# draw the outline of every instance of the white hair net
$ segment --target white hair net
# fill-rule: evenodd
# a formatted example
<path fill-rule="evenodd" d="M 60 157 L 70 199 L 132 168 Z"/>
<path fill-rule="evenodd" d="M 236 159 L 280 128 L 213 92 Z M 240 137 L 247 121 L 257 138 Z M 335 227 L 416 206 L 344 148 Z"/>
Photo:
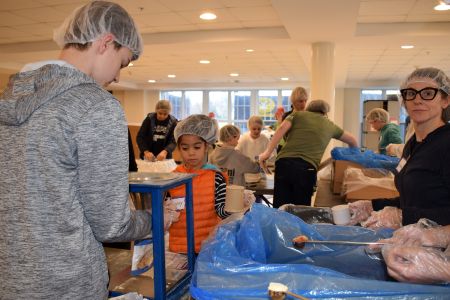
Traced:
<path fill-rule="evenodd" d="M 176 141 L 183 135 L 194 135 L 198 136 L 210 144 L 214 144 L 217 139 L 217 129 L 214 124 L 213 120 L 206 115 L 196 114 L 197 115 L 192 115 L 181 121 L 176 125 L 174 132 L 174 136 Z"/>
<path fill-rule="evenodd" d="M 407 87 L 410 83 L 414 82 L 421 81 L 428 79 L 433 81 L 437 84 L 438 88 L 446 94 L 450 96 L 450 80 L 446 74 L 441 70 L 436 68 L 430 67 L 425 68 L 419 68 L 412 72 L 402 84 L 401 87 L 402 89 Z"/>
<path fill-rule="evenodd" d="M 119 5 L 115 3 L 104 1 L 93 1 L 77 9 L 69 16 L 66 19 L 60 27 L 54 31 L 54 41 L 62 48 L 68 43 L 84 44 L 94 41 L 104 35 L 110 33 L 114 35 L 116 42 L 122 46 L 129 48 L 133 54 L 132 60 L 136 60 L 140 55 L 142 51 L 142 39 L 134 22 L 130 15 Z"/>

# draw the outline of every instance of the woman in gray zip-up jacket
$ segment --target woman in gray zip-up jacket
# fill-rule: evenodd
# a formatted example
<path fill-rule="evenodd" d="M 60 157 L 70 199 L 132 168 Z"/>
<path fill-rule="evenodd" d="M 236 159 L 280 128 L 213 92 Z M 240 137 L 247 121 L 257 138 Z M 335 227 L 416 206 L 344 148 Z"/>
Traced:
<path fill-rule="evenodd" d="M 78 43 L 78 46 L 69 45 L 61 51 L 61 60 L 41 62 L 24 67 L 26 71 L 13 75 L 0 102 L 0 299 L 106 299 L 108 295 L 108 279 L 106 259 L 101 242 L 127 241 L 145 237 L 151 232 L 151 215 L 144 211 L 131 211 L 128 202 L 128 165 L 127 126 L 123 111 L 118 101 L 101 86 L 118 79 L 120 69 L 139 56 L 142 45 L 131 18 L 119 5 L 111 3 L 94 1 L 81 8 L 75 18 L 80 18 L 81 22 L 74 22 L 65 27 L 63 44 Z M 111 23 L 119 22 L 122 26 L 116 35 Z"/>

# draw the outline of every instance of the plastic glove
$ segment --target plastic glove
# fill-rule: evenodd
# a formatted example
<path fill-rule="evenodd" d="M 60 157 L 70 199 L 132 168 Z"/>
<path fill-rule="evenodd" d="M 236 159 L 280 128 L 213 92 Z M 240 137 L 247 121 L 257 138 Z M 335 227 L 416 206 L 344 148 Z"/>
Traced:
<path fill-rule="evenodd" d="M 351 216 L 350 223 L 347 225 L 355 225 L 364 221 L 368 219 L 373 211 L 372 202 L 369 200 L 361 200 L 350 203 L 349 204 L 349 208 Z"/>
<path fill-rule="evenodd" d="M 370 217 L 365 221 L 361 223 L 362 226 L 373 229 L 384 228 L 388 228 L 397 229 L 402 226 L 402 211 L 395 207 L 390 207 L 388 206 L 379 211 L 372 212 Z"/>
<path fill-rule="evenodd" d="M 404 144 L 390 144 L 386 146 L 386 151 L 387 155 L 394 156 L 400 158 L 402 154 L 404 146 Z"/>
<path fill-rule="evenodd" d="M 405 226 L 395 231 L 392 238 L 384 240 L 389 243 L 395 243 L 400 245 L 415 246 L 420 246 L 424 245 L 431 246 L 435 246 L 443 248 L 446 248 L 450 246 L 450 237 L 448 233 L 442 226 L 428 228 L 423 226 L 423 218 L 418 223 Z"/>
<path fill-rule="evenodd" d="M 403 245 L 394 246 L 388 245 L 383 247 L 382 253 L 387 266 L 388 273 L 397 280 L 416 283 L 437 283 L 450 282 L 450 262 L 448 257 L 442 252 L 438 250 L 422 247 L 406 247 Z"/>
<path fill-rule="evenodd" d="M 164 231 L 168 231 L 168 230 L 172 224 L 173 223 L 178 221 L 179 219 L 180 212 L 176 210 L 176 204 L 174 203 L 170 200 L 166 200 L 164 204 Z"/>
<path fill-rule="evenodd" d="M 256 197 L 254 195 L 254 191 L 245 189 L 244 192 L 244 206 L 247 210 L 248 209 L 252 206 L 256 199 Z"/>

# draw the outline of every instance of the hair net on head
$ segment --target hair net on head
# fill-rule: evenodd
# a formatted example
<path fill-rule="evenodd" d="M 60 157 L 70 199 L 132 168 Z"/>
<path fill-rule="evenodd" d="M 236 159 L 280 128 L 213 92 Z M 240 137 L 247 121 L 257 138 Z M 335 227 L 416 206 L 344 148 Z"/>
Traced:
<path fill-rule="evenodd" d="M 133 52 L 132 60 L 136 60 L 142 52 L 142 39 L 134 22 L 130 15 L 119 5 L 115 3 L 104 1 L 93 1 L 77 9 L 69 16 L 68 16 L 60 27 L 54 31 L 54 41 L 62 48 L 67 44 L 71 43 L 80 44 L 85 44 L 93 41 L 106 34 L 110 33 L 114 35 L 116 42 L 122 46 L 129 48 Z"/>
<path fill-rule="evenodd" d="M 323 100 L 314 100 L 310 102 L 306 109 L 307 111 L 312 112 L 326 114 L 330 111 L 330 107 L 328 103 Z"/>
<path fill-rule="evenodd" d="M 425 79 L 429 79 L 435 82 L 440 90 L 450 96 L 450 80 L 446 74 L 441 70 L 436 68 L 430 67 L 426 68 L 420 68 L 413 71 L 401 85 L 402 89 L 407 87 L 411 83 L 420 81 Z"/>
<path fill-rule="evenodd" d="M 215 144 L 217 137 L 217 130 L 212 119 L 205 115 L 198 114 L 196 115 L 192 115 L 181 121 L 176 125 L 174 132 L 174 136 L 176 141 L 183 135 L 194 135 L 198 136 L 204 140 L 209 144 Z"/>
<path fill-rule="evenodd" d="M 374 108 L 367 114 L 366 119 L 368 121 L 374 121 L 378 120 L 385 123 L 388 123 L 390 117 L 388 112 L 385 110 L 381 108 Z"/>

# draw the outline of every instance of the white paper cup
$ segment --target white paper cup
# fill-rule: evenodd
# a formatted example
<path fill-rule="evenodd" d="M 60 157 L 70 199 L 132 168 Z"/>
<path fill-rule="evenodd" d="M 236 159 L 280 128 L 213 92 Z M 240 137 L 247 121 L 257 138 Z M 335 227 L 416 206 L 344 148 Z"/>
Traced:
<path fill-rule="evenodd" d="M 225 211 L 233 213 L 234 212 L 242 212 L 245 206 L 244 203 L 244 188 L 243 186 L 233 185 L 228 185 L 226 188 L 226 196 L 225 207 Z"/>
<path fill-rule="evenodd" d="M 350 213 L 349 206 L 345 204 L 344 205 L 340 205 L 334 206 L 331 208 L 333 217 L 333 220 L 336 225 L 345 225 L 349 223 L 350 221 Z"/>

